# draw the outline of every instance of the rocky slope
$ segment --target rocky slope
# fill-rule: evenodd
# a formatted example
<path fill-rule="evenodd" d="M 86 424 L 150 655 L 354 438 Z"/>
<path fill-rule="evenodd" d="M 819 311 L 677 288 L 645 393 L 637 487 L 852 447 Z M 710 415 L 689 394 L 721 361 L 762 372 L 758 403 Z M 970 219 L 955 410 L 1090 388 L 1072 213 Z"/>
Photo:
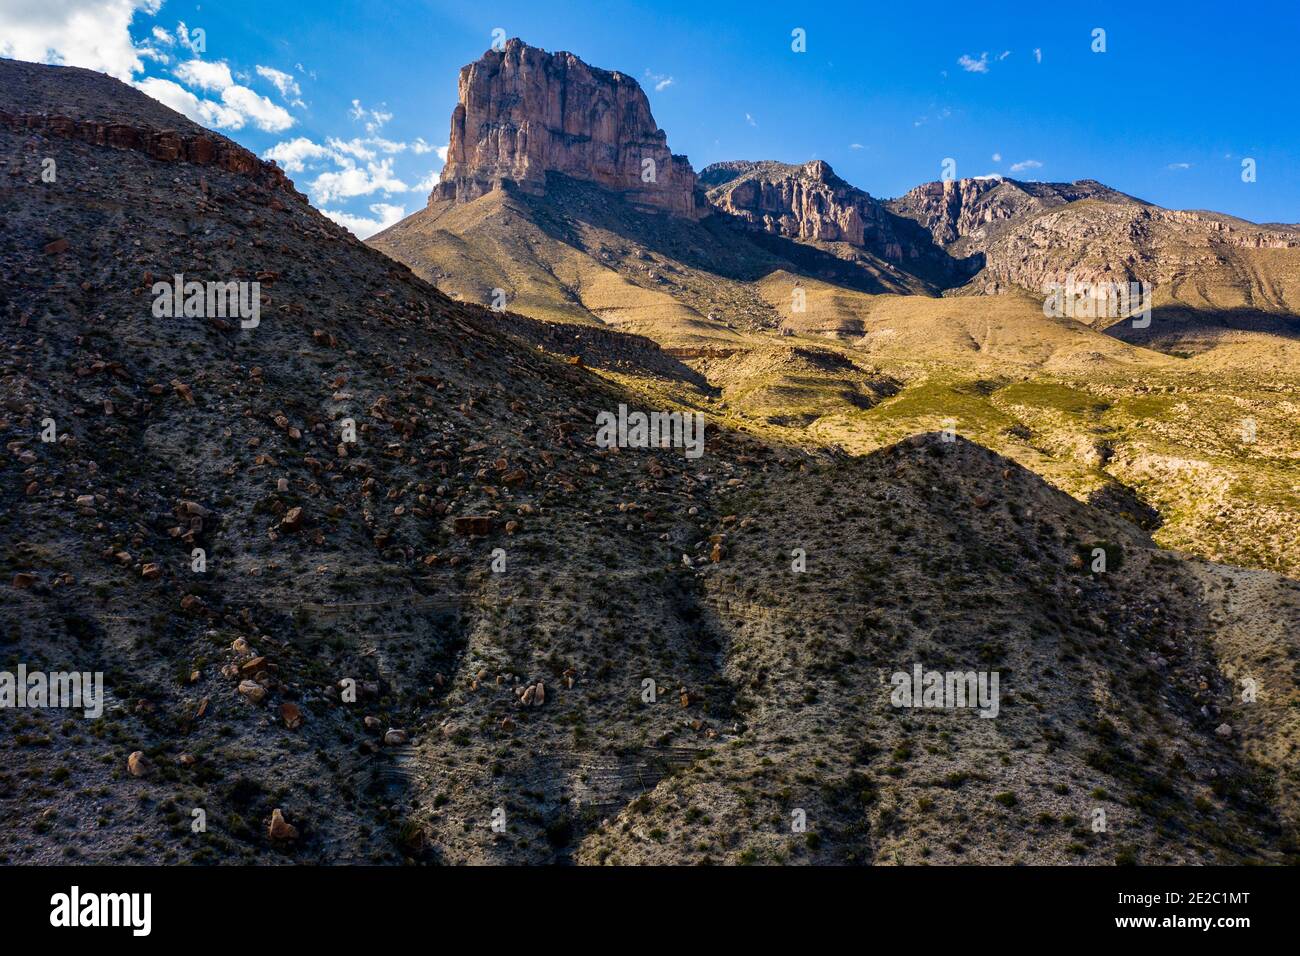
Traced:
<path fill-rule="evenodd" d="M 667 536 L 694 506 L 687 491 L 714 469 L 686 478 L 681 452 L 616 456 L 592 445 L 595 412 L 637 400 L 499 330 L 490 312 L 456 303 L 315 212 L 272 167 L 114 80 L 80 71 L 0 61 L 0 183 L 8 222 L 0 243 L 5 337 L 0 482 L 0 658 L 3 669 L 103 671 L 109 700 L 103 718 L 85 721 L 61 711 L 1 710 L 0 857 L 8 863 L 65 860 L 380 862 L 427 854 L 400 801 L 404 741 L 439 732 L 453 685 L 474 683 L 465 641 L 498 614 L 490 564 L 498 548 L 518 574 L 534 582 L 575 569 L 574 554 L 609 569 L 658 568 L 662 590 L 694 577 Z M 246 329 L 234 318 L 153 315 L 152 283 L 179 273 L 194 281 L 259 281 L 261 323 Z M 510 683 L 547 681 L 555 706 L 567 652 L 536 636 Z M 675 605 L 650 600 L 659 634 L 677 626 Z M 595 342 L 603 353 L 635 356 L 645 344 Z M 668 667 L 653 647 L 636 669 Z M 205 812 L 208 832 L 192 831 L 192 810 Z M 41 180 L 45 158 L 56 160 L 56 181 Z M 574 603 L 594 623 L 595 604 Z M 275 809 L 297 833 L 275 823 Z"/>
<path fill-rule="evenodd" d="M 614 864 L 692 862 L 883 864 L 1034 863 L 1223 863 L 1247 856 L 1266 860 L 1283 832 L 1295 833 L 1295 812 L 1272 834 L 1261 799 L 1293 806 L 1295 732 L 1283 731 L 1294 642 L 1268 665 L 1260 645 L 1230 673 L 1217 673 L 1211 641 L 1226 613 L 1221 578 L 1208 585 L 1181 561 L 1155 549 L 1134 526 L 1090 510 L 977 445 L 929 435 L 799 476 L 768 474 L 750 481 L 723 507 L 747 516 L 727 530 L 727 558 L 706 576 L 710 625 L 728 636 L 724 670 L 743 733 L 710 751 L 707 763 L 675 773 L 600 827 L 578 850 L 581 862 Z M 1003 709 L 995 720 L 942 709 L 907 712 L 890 702 L 891 677 L 921 661 L 927 668 L 986 667 L 1001 672 Z M 1222 763 L 1240 742 L 1244 728 L 1251 747 L 1270 754 L 1267 771 Z M 1234 684 L 1247 672 L 1269 685 L 1267 707 L 1239 701 Z M 1105 574 L 1088 574 L 1080 561 L 1099 541 L 1122 565 Z M 1280 581 L 1270 607 L 1293 618 L 1300 587 Z M 792 574 L 791 549 L 806 552 L 807 572 Z M 848 487 L 863 493 L 845 502 Z"/>
<path fill-rule="evenodd" d="M 1300 232 L 1285 226 L 1263 226 L 1211 212 L 1169 210 L 1138 200 L 1091 180 L 1068 183 L 1032 183 L 990 178 L 927 183 L 886 204 L 890 210 L 923 226 L 953 255 L 983 265 L 964 291 L 994 293 L 1016 287 L 1037 294 L 1053 284 L 1150 283 L 1157 305 L 1221 312 L 1234 310 L 1293 314 L 1300 306 Z"/>
<path fill-rule="evenodd" d="M 887 201 L 885 205 L 896 214 L 914 220 L 930 232 L 935 242 L 946 247 L 963 240 L 970 240 L 964 248 L 979 250 L 991 227 L 1011 219 L 1016 219 L 1082 199 L 1102 199 L 1118 203 L 1136 203 L 1140 202 L 1090 179 L 1073 183 L 1030 183 L 995 177 L 946 180 L 922 184 L 897 199 Z"/>
<path fill-rule="evenodd" d="M 507 181 L 528 192 L 545 193 L 547 173 L 558 173 L 624 193 L 631 202 L 690 218 L 699 216 L 695 174 L 686 158 L 670 154 L 665 133 L 656 126 L 645 94 L 635 80 L 623 74 L 591 67 L 568 52 L 549 53 L 512 38 L 501 51 L 490 50 L 478 61 L 461 68 L 458 85 L 459 103 L 453 111 L 447 160 L 432 198 L 469 202 Z"/>

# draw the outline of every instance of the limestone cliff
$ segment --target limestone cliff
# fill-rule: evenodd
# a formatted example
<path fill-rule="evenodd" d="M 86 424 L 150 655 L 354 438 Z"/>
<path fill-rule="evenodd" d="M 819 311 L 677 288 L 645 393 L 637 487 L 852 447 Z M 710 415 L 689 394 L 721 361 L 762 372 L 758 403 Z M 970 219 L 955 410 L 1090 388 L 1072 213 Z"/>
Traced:
<path fill-rule="evenodd" d="M 459 102 L 452 116 L 447 162 L 430 199 L 469 202 L 507 181 L 532 194 L 544 194 L 547 173 L 558 173 L 618 191 L 637 204 L 695 219 L 700 215 L 695 174 L 685 156 L 672 156 L 664 133 L 654 122 L 646 95 L 635 80 L 625 74 L 594 68 L 568 52 L 549 53 L 512 38 L 501 51 L 491 50 L 459 72 Z"/>

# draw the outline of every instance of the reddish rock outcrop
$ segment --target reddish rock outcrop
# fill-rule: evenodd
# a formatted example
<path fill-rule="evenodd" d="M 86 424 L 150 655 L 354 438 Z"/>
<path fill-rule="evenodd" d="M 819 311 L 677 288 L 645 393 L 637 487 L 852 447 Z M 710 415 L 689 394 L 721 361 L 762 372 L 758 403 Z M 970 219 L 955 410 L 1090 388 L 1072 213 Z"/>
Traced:
<path fill-rule="evenodd" d="M 696 219 L 702 212 L 695 174 L 686 158 L 670 154 L 664 132 L 656 125 L 644 92 L 634 79 L 624 74 L 591 67 L 569 52 L 548 53 L 511 38 L 502 51 L 491 50 L 459 72 L 459 103 L 453 112 L 447 161 L 430 200 L 472 201 L 509 180 L 527 193 L 544 194 L 547 173 L 559 173 L 624 193 L 631 202 Z"/>
<path fill-rule="evenodd" d="M 178 162 L 201 166 L 214 166 L 249 178 L 271 189 L 283 191 L 303 199 L 286 175 L 275 163 L 263 160 L 224 137 L 167 130 L 160 130 L 118 123 L 108 123 L 75 119 L 67 116 L 40 114 L 17 114 L 0 109 L 0 126 L 18 130 L 32 130 L 47 136 L 78 140 L 94 145 L 142 153 L 162 162 Z"/>

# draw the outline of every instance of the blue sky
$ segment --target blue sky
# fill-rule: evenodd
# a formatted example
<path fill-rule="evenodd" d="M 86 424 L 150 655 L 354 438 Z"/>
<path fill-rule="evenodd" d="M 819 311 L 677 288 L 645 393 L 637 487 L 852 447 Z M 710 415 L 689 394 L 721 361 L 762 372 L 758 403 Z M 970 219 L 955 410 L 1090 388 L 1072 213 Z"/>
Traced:
<path fill-rule="evenodd" d="M 697 170 L 720 159 L 828 160 L 843 177 L 877 196 L 890 197 L 939 176 L 944 158 L 956 159 L 957 176 L 996 174 L 1054 181 L 1092 178 L 1167 207 L 1212 209 L 1259 221 L 1300 222 L 1300 123 L 1295 119 L 1295 65 L 1300 59 L 1300 3 L 1272 0 L 1256 3 L 888 3 L 800 4 L 607 0 L 599 3 L 398 2 L 113 0 L 7 0 L 0 8 L 0 54 L 96 67 L 131 82 L 263 155 L 277 157 L 316 205 L 363 235 L 423 206 L 446 144 L 459 67 L 481 56 L 497 28 L 547 50 L 569 49 L 590 63 L 636 76 L 675 152 L 687 154 Z M 1255 160 L 1256 182 L 1242 182 L 1242 159 Z M 806 53 L 791 50 L 794 29 L 806 31 Z M 1105 31 L 1105 52 L 1093 52 L 1097 28 Z M 196 51 L 194 29 L 203 29 L 203 50 Z"/>

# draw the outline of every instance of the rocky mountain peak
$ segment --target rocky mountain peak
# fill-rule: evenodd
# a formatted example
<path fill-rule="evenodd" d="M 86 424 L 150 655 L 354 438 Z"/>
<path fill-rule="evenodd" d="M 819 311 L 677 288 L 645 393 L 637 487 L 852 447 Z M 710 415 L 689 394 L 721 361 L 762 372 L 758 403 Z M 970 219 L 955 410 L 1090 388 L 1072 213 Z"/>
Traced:
<path fill-rule="evenodd" d="M 879 228 L 882 212 L 879 204 L 866 193 L 841 180 L 825 161 L 816 160 L 800 165 L 769 162 L 719 164 L 706 170 L 706 181 L 717 182 L 708 195 L 713 206 L 764 231 L 796 238 L 846 242 L 859 246 L 866 245 L 869 232 Z"/>
<path fill-rule="evenodd" d="M 982 239 L 990 225 L 1059 206 L 1082 199 L 1097 199 L 1126 204 L 1140 204 L 1137 200 L 1091 179 L 1067 183 L 1024 182 L 996 176 L 933 181 L 919 185 L 898 199 L 886 203 L 894 213 L 914 220 L 931 232 L 935 242 L 945 246 L 963 239 Z"/>
<path fill-rule="evenodd" d="M 737 219 L 752 228 L 793 239 L 843 243 L 860 248 L 886 262 L 932 279 L 957 268 L 917 225 L 890 212 L 881 202 L 839 177 L 828 162 L 817 159 L 799 165 L 769 161 L 734 161 L 714 164 L 704 169 L 699 179 L 708 187 L 707 198 L 714 208 Z"/>
<path fill-rule="evenodd" d="M 697 179 L 686 157 L 671 154 L 665 132 L 655 124 L 646 95 L 637 82 L 626 74 L 595 68 L 568 52 L 549 53 L 511 38 L 501 50 L 489 50 L 479 60 L 460 69 L 458 104 L 452 116 L 447 162 L 430 200 L 472 201 L 508 181 L 527 193 L 545 194 L 547 173 L 558 173 L 620 192 L 634 203 L 688 218 L 698 218 L 703 204 L 697 201 Z"/>

